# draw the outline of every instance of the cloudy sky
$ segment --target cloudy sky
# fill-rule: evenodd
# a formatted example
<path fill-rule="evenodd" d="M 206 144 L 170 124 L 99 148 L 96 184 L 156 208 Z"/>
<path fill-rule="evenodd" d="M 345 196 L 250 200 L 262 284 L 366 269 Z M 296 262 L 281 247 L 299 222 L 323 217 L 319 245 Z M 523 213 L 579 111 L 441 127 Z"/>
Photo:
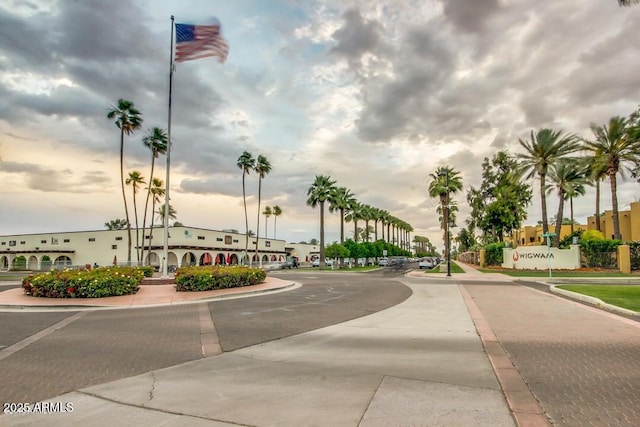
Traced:
<path fill-rule="evenodd" d="M 640 7 L 620 8 L 615 0 L 375 0 L 237 0 L 229 3 L 204 0 L 0 0 L 0 234 L 103 229 L 104 222 L 125 215 L 119 185 L 119 130 L 104 116 L 120 97 L 130 100 L 143 112 L 143 129 L 125 140 L 126 171 L 138 170 L 148 177 L 150 154 L 140 141 L 149 127 L 167 127 L 171 15 L 180 23 L 208 24 L 217 16 L 231 51 L 225 64 L 210 58 L 176 64 L 173 89 L 171 197 L 181 223 L 195 227 L 244 230 L 241 177 L 235 161 L 244 150 L 267 156 L 273 169 L 263 182 L 262 205 L 279 205 L 284 212 L 278 220 L 277 237 L 296 242 L 319 237 L 319 211 L 306 206 L 306 192 L 317 174 L 327 174 L 356 194 L 357 200 L 385 210 L 412 225 L 418 235 L 428 236 L 439 248 L 442 244 L 434 201 L 427 196 L 428 176 L 440 165 L 450 165 L 461 172 L 466 192 L 458 197 L 460 225 L 467 216 L 466 188 L 479 185 L 482 159 L 504 149 L 519 153 L 518 138 L 526 138 L 532 129 L 550 127 L 590 137 L 589 123 L 603 124 L 614 115 L 628 116 L 640 103 Z M 247 178 L 250 229 L 255 230 L 258 180 L 254 173 Z M 638 185 L 626 180 L 619 188 L 621 210 L 639 198 Z M 594 210 L 594 190 L 576 202 L 576 220 L 583 222 Z M 337 215 L 327 215 L 327 241 L 338 240 L 339 224 Z M 527 223 L 535 224 L 540 218 L 539 198 L 534 198 Z M 605 183 L 602 208 L 610 208 L 609 186 Z M 548 211 L 555 213 L 557 201 L 551 196 Z M 164 179 L 163 157 L 156 172 Z M 267 235 L 273 236 L 273 217 Z"/>

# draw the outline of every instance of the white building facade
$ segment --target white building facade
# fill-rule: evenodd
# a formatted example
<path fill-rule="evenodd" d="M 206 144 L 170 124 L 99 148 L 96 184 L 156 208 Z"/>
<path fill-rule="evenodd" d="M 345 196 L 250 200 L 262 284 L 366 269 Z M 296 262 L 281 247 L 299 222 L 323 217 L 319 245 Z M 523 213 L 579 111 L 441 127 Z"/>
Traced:
<path fill-rule="evenodd" d="M 89 266 L 128 265 L 128 244 L 127 229 L 33 234 L 11 235 L 0 236 L 0 270 L 9 270 L 19 261 L 24 260 L 24 268 L 31 270 L 47 270 L 52 267 L 71 266 Z M 286 245 L 284 240 L 248 237 L 248 253 L 245 252 L 245 234 L 228 231 L 221 231 L 189 227 L 179 226 L 169 228 L 168 251 L 168 266 L 206 265 L 215 264 L 230 265 L 243 264 L 246 256 L 253 266 L 284 261 L 299 244 Z M 164 254 L 164 229 L 154 228 L 152 237 L 149 229 L 142 237 L 142 232 L 132 229 L 131 256 L 131 264 L 136 265 L 144 263 L 161 268 Z M 143 258 L 138 262 L 138 252 L 142 250 L 143 243 L 145 248 Z M 256 254 L 256 239 L 258 244 Z"/>

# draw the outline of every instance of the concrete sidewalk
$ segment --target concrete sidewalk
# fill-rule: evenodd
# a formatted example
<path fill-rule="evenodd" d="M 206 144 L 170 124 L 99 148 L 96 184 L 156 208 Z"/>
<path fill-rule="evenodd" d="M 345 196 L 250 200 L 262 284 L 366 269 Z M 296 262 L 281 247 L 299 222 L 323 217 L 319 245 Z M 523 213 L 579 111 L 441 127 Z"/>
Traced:
<path fill-rule="evenodd" d="M 110 427 L 114 425 L 215 426 L 234 425 L 257 426 L 400 426 L 405 425 L 428 426 L 514 426 L 515 423 L 465 303 L 459 287 L 449 279 L 413 279 L 408 277 L 401 280 L 413 290 L 413 295 L 401 304 L 371 315 L 321 329 L 165 369 L 69 393 L 49 401 L 73 404 L 73 412 L 39 415 L 1 415 L 0 424 L 8 426 L 28 426 L 41 424 L 49 426 L 89 425 Z"/>

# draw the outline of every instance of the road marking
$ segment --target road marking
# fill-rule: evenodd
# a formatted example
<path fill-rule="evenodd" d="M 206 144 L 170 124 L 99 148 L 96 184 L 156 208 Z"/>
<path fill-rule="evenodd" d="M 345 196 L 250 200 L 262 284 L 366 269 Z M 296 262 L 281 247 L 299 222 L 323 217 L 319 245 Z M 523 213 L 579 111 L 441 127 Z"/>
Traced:
<path fill-rule="evenodd" d="M 82 311 L 84 312 L 79 312 L 49 327 L 6 348 L 0 350 L 0 361 L 23 349 L 31 344 L 36 342 L 44 338 L 58 330 L 83 317 L 87 315 L 90 311 Z"/>

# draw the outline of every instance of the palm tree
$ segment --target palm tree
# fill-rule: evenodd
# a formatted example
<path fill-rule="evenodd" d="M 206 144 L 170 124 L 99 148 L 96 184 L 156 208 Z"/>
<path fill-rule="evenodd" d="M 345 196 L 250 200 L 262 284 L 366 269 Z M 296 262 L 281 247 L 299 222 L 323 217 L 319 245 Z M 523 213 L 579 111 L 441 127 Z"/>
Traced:
<path fill-rule="evenodd" d="M 555 189 L 559 200 L 558 211 L 556 215 L 555 234 L 553 241 L 553 246 L 559 248 L 561 227 L 562 225 L 564 202 L 567 198 L 572 197 L 580 191 L 584 192 L 584 184 L 586 181 L 583 171 L 579 164 L 573 161 L 565 159 L 559 159 L 553 167 L 549 169 L 549 178 L 552 184 L 548 186 L 547 191 L 549 193 Z"/>
<path fill-rule="evenodd" d="M 540 179 L 540 196 L 541 200 L 543 233 L 547 234 L 549 230 L 546 201 L 546 176 L 550 167 L 559 159 L 565 157 L 574 152 L 580 149 L 577 137 L 572 134 L 565 134 L 562 130 L 558 131 L 542 128 L 536 134 L 532 130 L 529 141 L 518 140 L 521 146 L 525 148 L 526 153 L 517 154 L 517 158 L 521 160 L 521 172 L 528 178 L 532 178 L 537 174 Z"/>
<path fill-rule="evenodd" d="M 266 206 L 263 212 L 262 213 L 265 217 L 265 238 L 268 238 L 268 218 L 273 214 L 272 210 L 270 206 Z"/>
<path fill-rule="evenodd" d="M 314 208 L 319 205 L 320 209 L 320 263 L 319 265 L 322 269 L 325 265 L 325 255 L 324 232 L 324 204 L 335 190 L 335 185 L 336 181 L 329 176 L 321 175 L 316 175 L 313 183 L 307 192 L 307 205 L 308 205 Z"/>
<path fill-rule="evenodd" d="M 617 187 L 617 176 L 618 172 L 632 171 L 632 169 L 640 160 L 640 143 L 637 139 L 629 137 L 628 130 L 628 123 L 626 119 L 618 116 L 611 118 L 608 125 L 597 126 L 591 123 L 591 129 L 595 136 L 595 141 L 586 141 L 586 145 L 592 152 L 597 153 L 596 166 L 605 169 L 610 181 L 612 202 L 613 217 L 614 239 L 621 239 L 618 212 Z"/>
<path fill-rule="evenodd" d="M 140 262 L 139 228 L 139 224 L 137 210 L 136 196 L 139 189 L 141 185 L 146 184 L 145 179 L 139 171 L 131 171 L 126 181 L 126 185 L 131 185 L 133 194 L 134 214 L 135 225 L 136 231 L 136 247 L 137 261 Z"/>
<path fill-rule="evenodd" d="M 255 167 L 255 160 L 252 155 L 252 154 L 247 151 L 244 151 L 237 160 L 237 165 L 242 171 L 242 178 L 243 200 L 245 216 L 245 254 L 249 253 L 248 252 L 248 217 L 246 201 L 245 180 L 245 176 L 249 174 Z M 245 263 L 246 265 L 246 260 L 249 256 L 245 256 Z"/>
<path fill-rule="evenodd" d="M 373 231 L 371 227 L 370 229 L 369 223 L 372 219 L 373 215 L 372 209 L 374 209 L 369 205 L 363 204 L 362 207 L 361 213 L 361 217 L 365 222 L 365 229 L 364 227 L 365 232 L 363 236 L 363 240 L 369 243 L 369 239 L 370 233 Z"/>
<path fill-rule="evenodd" d="M 278 205 L 274 205 L 273 208 L 272 213 L 274 217 L 274 239 L 276 239 L 276 235 L 277 217 L 278 217 L 282 214 L 282 210 Z"/>
<path fill-rule="evenodd" d="M 384 242 L 385 236 L 384 231 L 390 215 L 388 211 L 382 209 L 380 213 L 381 229 L 382 234 L 381 238 Z M 387 239 L 388 241 L 388 237 L 387 235 Z"/>
<path fill-rule="evenodd" d="M 121 219 L 117 218 L 104 223 L 105 227 L 109 230 L 121 230 L 126 228 L 127 224 L 127 223 L 126 219 Z"/>
<path fill-rule="evenodd" d="M 151 184 L 148 188 L 148 190 L 152 195 L 152 208 L 151 213 L 155 212 L 156 204 L 161 202 L 164 197 L 166 192 L 163 181 L 158 178 L 153 178 Z M 149 254 L 151 250 L 152 241 L 153 237 L 153 214 L 151 220 L 149 241 L 148 248 Z M 149 256 L 149 266 L 151 261 Z"/>
<path fill-rule="evenodd" d="M 357 244 L 358 240 L 358 220 L 362 219 L 362 204 L 360 203 L 354 198 L 352 202 L 351 202 L 349 206 L 347 215 L 345 217 L 345 222 L 354 222 L 354 240 Z"/>
<path fill-rule="evenodd" d="M 337 187 L 330 196 L 329 201 L 330 203 L 329 208 L 329 212 L 339 211 L 340 215 L 340 243 L 344 244 L 344 229 L 345 213 L 349 212 L 352 204 L 356 201 L 355 196 L 347 187 Z"/>
<path fill-rule="evenodd" d="M 114 121 L 116 125 L 120 130 L 120 168 L 121 188 L 124 204 L 127 223 L 128 241 L 128 257 L 127 261 L 131 262 L 131 229 L 126 196 L 125 191 L 124 164 L 124 134 L 130 135 L 140 128 L 143 120 L 140 111 L 135 108 L 133 102 L 119 98 L 117 107 L 113 105 L 111 110 L 107 114 L 107 118 Z"/>
<path fill-rule="evenodd" d="M 271 169 L 271 165 L 267 158 L 263 155 L 259 155 L 256 160 L 254 170 L 258 175 L 259 179 L 258 198 L 258 211 L 257 220 L 256 237 L 256 241 L 255 252 L 257 258 L 258 256 L 259 232 L 260 205 L 261 201 L 261 184 L 262 180 L 266 175 L 270 173 Z"/>
<path fill-rule="evenodd" d="M 166 208 L 166 203 L 159 206 L 157 212 L 156 211 L 157 217 L 160 221 L 161 219 L 161 223 L 164 223 L 164 220 Z M 171 204 L 169 204 L 168 214 L 168 218 L 170 219 L 174 219 L 174 221 L 177 217 L 177 212 Z"/>
<path fill-rule="evenodd" d="M 587 155 L 581 158 L 586 172 L 586 177 L 589 184 L 595 186 L 596 193 L 595 198 L 595 224 L 596 230 L 601 231 L 601 226 L 600 201 L 601 197 L 600 184 L 607 175 L 606 172 L 606 168 L 598 160 L 600 153 L 592 151 L 588 145 L 584 145 L 584 149 L 590 151 Z"/>
<path fill-rule="evenodd" d="M 154 175 L 155 159 L 161 154 L 166 154 L 168 146 L 168 138 L 166 132 L 160 128 L 154 127 L 148 131 L 148 134 L 142 139 L 143 145 L 151 151 L 151 166 L 149 183 L 153 183 Z M 143 243 L 139 259 L 144 260 L 144 240 L 146 232 L 146 222 L 148 214 L 148 210 L 149 200 L 151 196 L 151 190 L 152 186 L 150 185 L 147 189 L 143 219 L 143 225 L 142 229 Z M 153 220 L 153 214 L 151 219 Z"/>
<path fill-rule="evenodd" d="M 450 245 L 448 236 L 450 225 L 450 216 L 453 211 L 452 207 L 451 194 L 455 194 L 462 190 L 463 186 L 459 172 L 448 166 L 440 166 L 434 173 L 430 174 L 431 181 L 428 188 L 430 197 L 439 199 L 443 220 L 441 224 L 444 231 L 445 253 L 449 255 Z"/>

